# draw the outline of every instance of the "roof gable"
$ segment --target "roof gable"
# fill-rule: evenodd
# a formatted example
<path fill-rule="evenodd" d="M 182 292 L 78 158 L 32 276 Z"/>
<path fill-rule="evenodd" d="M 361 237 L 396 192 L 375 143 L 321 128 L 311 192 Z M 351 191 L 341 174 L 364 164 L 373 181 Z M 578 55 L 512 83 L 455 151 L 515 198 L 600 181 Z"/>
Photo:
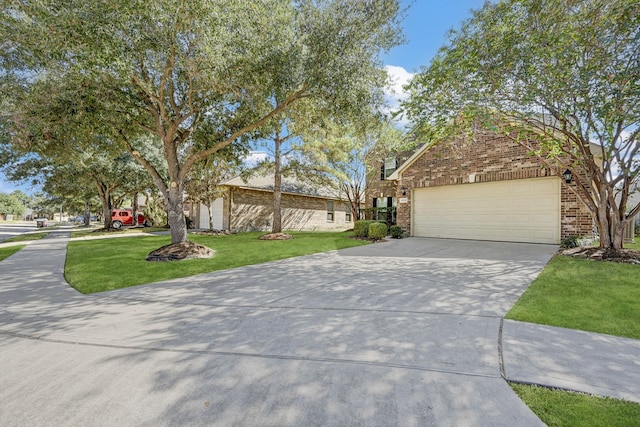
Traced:
<path fill-rule="evenodd" d="M 417 159 L 425 152 L 435 144 L 426 143 L 417 150 L 391 174 L 389 175 L 388 180 L 397 180 L 401 178 L 401 173 L 411 165 Z"/>

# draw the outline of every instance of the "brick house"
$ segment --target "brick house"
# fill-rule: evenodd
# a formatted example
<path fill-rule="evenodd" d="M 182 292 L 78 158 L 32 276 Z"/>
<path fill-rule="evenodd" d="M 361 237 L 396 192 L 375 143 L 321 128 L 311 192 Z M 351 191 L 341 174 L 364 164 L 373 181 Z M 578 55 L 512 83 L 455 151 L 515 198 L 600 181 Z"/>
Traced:
<path fill-rule="evenodd" d="M 254 176 L 245 181 L 238 176 L 222 184 L 223 196 L 214 201 L 213 208 L 214 229 L 236 232 L 253 231 L 270 231 L 272 226 L 273 196 L 273 177 L 261 176 Z M 329 230 L 341 231 L 353 228 L 353 221 L 349 204 L 337 197 L 329 189 L 315 188 L 283 177 L 282 188 L 282 230 L 331 231 Z M 209 228 L 208 208 L 201 204 L 192 206 L 189 215 L 195 228 Z"/>
<path fill-rule="evenodd" d="M 396 224 L 396 213 L 398 204 L 397 189 L 397 182 L 388 178 L 416 151 L 412 150 L 398 153 L 389 154 L 386 159 L 368 159 L 372 166 L 373 172 L 369 173 L 367 177 L 364 206 L 361 210 L 362 213 L 361 218 L 384 220 L 391 224 Z"/>
<path fill-rule="evenodd" d="M 367 199 L 368 207 L 380 193 L 380 188 L 393 189 L 393 196 L 397 202 L 396 223 L 412 236 L 559 244 L 562 239 L 572 236 L 591 236 L 593 232 L 593 221 L 588 210 L 571 190 L 562 178 L 563 168 L 547 168 L 524 147 L 508 138 L 486 131 L 476 132 L 473 142 L 457 139 L 423 146 L 385 177 L 386 184 L 374 186 Z"/>

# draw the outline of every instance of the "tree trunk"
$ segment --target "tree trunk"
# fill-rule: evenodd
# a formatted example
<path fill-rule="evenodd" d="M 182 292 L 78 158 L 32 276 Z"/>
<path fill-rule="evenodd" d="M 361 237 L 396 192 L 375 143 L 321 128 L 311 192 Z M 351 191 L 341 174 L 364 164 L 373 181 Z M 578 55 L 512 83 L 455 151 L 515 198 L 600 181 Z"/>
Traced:
<path fill-rule="evenodd" d="M 614 215 L 617 210 L 615 206 L 612 208 L 608 202 L 605 201 L 598 204 L 598 208 L 595 213 L 596 223 L 600 240 L 599 247 L 619 250 L 623 248 L 624 232 L 629 221 L 620 220 Z"/>
<path fill-rule="evenodd" d="M 282 195 L 281 194 L 281 140 L 278 132 L 274 140 L 275 144 L 274 163 L 274 190 L 273 188 L 274 195 L 273 214 L 272 233 L 278 233 L 282 232 L 281 200 Z"/>
<path fill-rule="evenodd" d="M 97 185 L 99 195 L 101 200 L 103 213 L 103 223 L 105 229 L 110 229 L 112 226 L 112 213 L 113 205 L 110 190 L 104 183 L 96 182 L 96 187 Z"/>
<path fill-rule="evenodd" d="M 213 230 L 214 229 L 213 224 L 213 211 L 212 207 L 213 207 L 214 200 L 209 199 L 208 202 L 207 206 L 208 212 L 209 226 L 209 230 Z"/>
<path fill-rule="evenodd" d="M 132 209 L 133 220 L 132 225 L 137 227 L 138 223 L 138 212 L 139 208 L 138 201 L 138 192 L 135 192 L 133 196 L 133 200 Z"/>
<path fill-rule="evenodd" d="M 105 229 L 108 229 L 112 227 L 112 207 L 110 202 L 107 202 L 103 201 L 103 224 Z"/>
<path fill-rule="evenodd" d="M 172 243 L 179 243 L 188 241 L 186 222 L 183 209 L 183 192 L 179 185 L 171 186 L 168 191 L 168 197 L 165 197 L 165 201 L 167 210 L 168 220 L 171 235 Z"/>
<path fill-rule="evenodd" d="M 84 215 L 84 226 L 88 227 L 90 224 L 90 207 L 89 200 L 85 200 Z"/>

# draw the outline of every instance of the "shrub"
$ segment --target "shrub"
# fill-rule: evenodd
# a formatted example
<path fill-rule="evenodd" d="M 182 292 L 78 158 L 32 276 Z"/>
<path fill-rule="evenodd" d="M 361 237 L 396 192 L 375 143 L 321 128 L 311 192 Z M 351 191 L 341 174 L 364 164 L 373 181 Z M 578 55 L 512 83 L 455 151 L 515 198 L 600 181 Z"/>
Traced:
<path fill-rule="evenodd" d="M 401 238 L 402 236 L 402 229 L 400 226 L 394 225 L 390 227 L 390 233 L 392 238 Z"/>
<path fill-rule="evenodd" d="M 579 238 L 576 236 L 571 236 L 566 238 L 561 241 L 561 247 L 564 248 L 575 248 L 579 246 Z"/>
<path fill-rule="evenodd" d="M 370 224 L 374 223 L 376 221 L 370 220 L 359 220 L 361 221 L 356 221 L 354 225 L 354 236 L 357 237 L 368 237 L 369 229 Z"/>
<path fill-rule="evenodd" d="M 385 223 L 375 222 L 369 225 L 368 233 L 368 237 L 372 239 L 377 240 L 384 238 L 387 234 L 387 226 Z"/>

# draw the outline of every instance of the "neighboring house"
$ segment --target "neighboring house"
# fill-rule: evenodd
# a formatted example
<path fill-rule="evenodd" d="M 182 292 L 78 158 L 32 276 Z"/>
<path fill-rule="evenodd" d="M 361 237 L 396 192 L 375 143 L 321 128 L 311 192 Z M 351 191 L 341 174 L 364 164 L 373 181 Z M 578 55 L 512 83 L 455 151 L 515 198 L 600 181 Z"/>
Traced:
<path fill-rule="evenodd" d="M 640 201 L 640 188 L 637 188 L 635 192 L 631 193 L 628 200 L 627 205 L 628 208 L 632 208 L 637 205 Z M 640 227 L 640 215 L 636 215 L 635 220 L 635 225 Z"/>
<path fill-rule="evenodd" d="M 240 176 L 221 184 L 224 196 L 216 199 L 213 205 L 213 228 L 219 230 L 229 230 L 233 232 L 254 231 L 271 231 L 273 215 L 273 176 L 253 176 L 245 182 Z M 320 231 L 337 230 L 341 231 L 353 228 L 353 220 L 348 203 L 336 197 L 330 190 L 312 187 L 283 177 L 282 187 L 282 230 L 313 230 Z M 190 214 L 194 228 L 209 229 L 208 208 L 204 205 L 192 206 Z"/>
<path fill-rule="evenodd" d="M 413 236 L 559 244 L 562 239 L 572 236 L 592 236 L 593 222 L 589 211 L 561 179 L 564 168 L 548 169 L 521 145 L 505 137 L 489 132 L 477 132 L 472 143 L 461 139 L 423 146 L 385 179 L 395 182 L 395 196 L 397 200 L 397 224 Z"/>
<path fill-rule="evenodd" d="M 633 188 L 630 192 L 629 197 L 627 201 L 627 210 L 629 211 L 639 203 L 640 203 L 640 186 L 636 183 Z M 636 229 L 640 228 L 640 214 L 638 214 L 632 223 L 632 227 L 628 228 L 625 234 L 625 241 L 634 241 L 636 233 Z"/>

